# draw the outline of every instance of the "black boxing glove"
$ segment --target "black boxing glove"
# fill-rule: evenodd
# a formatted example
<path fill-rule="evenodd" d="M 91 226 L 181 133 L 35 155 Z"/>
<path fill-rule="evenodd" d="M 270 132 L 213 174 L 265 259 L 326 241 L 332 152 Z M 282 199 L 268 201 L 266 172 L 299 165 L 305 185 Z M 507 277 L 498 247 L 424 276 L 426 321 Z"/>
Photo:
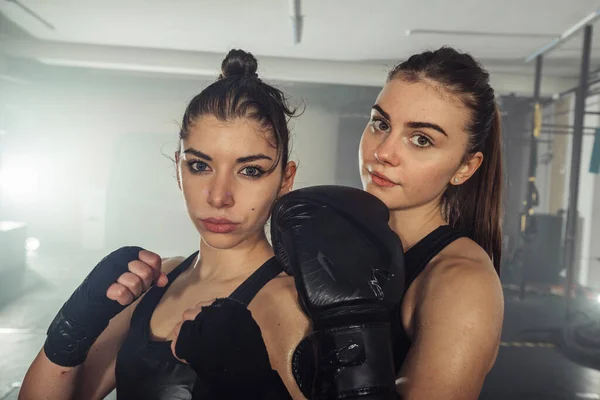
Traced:
<path fill-rule="evenodd" d="M 175 345 L 175 356 L 188 362 L 199 378 L 211 387 L 218 399 L 249 399 L 253 400 L 278 399 L 291 399 L 282 382 L 274 387 L 273 380 L 282 380 L 276 371 L 272 370 L 267 350 L 259 327 L 244 303 L 228 298 L 216 299 L 210 306 L 205 306 L 193 321 L 186 321 L 182 324 Z M 201 395 L 194 392 L 193 399 L 201 399 Z"/>
<path fill-rule="evenodd" d="M 128 272 L 128 263 L 137 259 L 142 248 L 133 246 L 118 249 L 99 262 L 64 304 L 50 325 L 47 332 L 47 338 L 44 345 L 44 351 L 49 360 L 60 366 L 73 367 L 81 364 L 85 361 L 88 352 L 95 341 L 108 325 L 110 320 L 126 307 L 107 297 L 107 290 L 123 273 Z"/>
<path fill-rule="evenodd" d="M 306 344 L 298 348 L 294 358 L 293 370 L 300 387 L 309 399 L 397 399 L 392 346 L 391 319 L 401 300 L 404 288 L 403 248 L 399 238 L 388 225 L 389 211 L 383 202 L 365 191 L 342 186 L 319 186 L 296 190 L 277 200 L 272 213 L 271 234 L 275 253 L 287 272 L 294 276 L 301 307 L 313 322 L 313 331 Z M 300 358 L 314 364 L 310 367 L 296 365 Z M 300 371 L 313 371 L 308 377 Z"/>

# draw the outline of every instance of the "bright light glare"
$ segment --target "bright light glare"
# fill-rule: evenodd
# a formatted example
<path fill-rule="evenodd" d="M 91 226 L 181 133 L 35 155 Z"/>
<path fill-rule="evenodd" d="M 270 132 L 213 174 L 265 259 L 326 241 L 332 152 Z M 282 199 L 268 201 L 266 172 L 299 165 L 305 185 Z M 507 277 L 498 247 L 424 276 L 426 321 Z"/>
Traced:
<path fill-rule="evenodd" d="M 3 168 L 0 172 L 0 192 L 5 195 L 14 196 L 31 195 L 37 193 L 38 187 L 38 174 L 36 170 L 30 167 L 22 167 L 18 168 Z"/>
<path fill-rule="evenodd" d="M 25 245 L 25 249 L 29 252 L 34 252 L 38 250 L 40 246 L 40 240 L 34 237 L 30 237 L 26 239 Z"/>

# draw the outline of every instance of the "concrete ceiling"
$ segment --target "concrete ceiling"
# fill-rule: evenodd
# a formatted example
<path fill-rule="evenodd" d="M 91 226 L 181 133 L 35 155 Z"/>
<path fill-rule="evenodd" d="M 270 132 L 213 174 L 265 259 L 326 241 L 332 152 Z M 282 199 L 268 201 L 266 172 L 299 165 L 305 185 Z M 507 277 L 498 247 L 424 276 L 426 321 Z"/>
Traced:
<path fill-rule="evenodd" d="M 214 75 L 224 54 L 231 48 L 243 48 L 257 55 L 266 73 L 275 79 L 350 84 L 380 85 L 389 66 L 413 53 L 446 45 L 454 46 L 479 58 L 492 73 L 493 78 L 509 91 L 512 86 L 504 80 L 513 79 L 513 87 L 530 86 L 533 65 L 524 63 L 525 57 L 598 8 L 597 0 L 579 0 L 571 2 L 560 0 L 425 0 L 302 0 L 303 34 L 300 44 L 293 44 L 290 1 L 276 0 L 168 0 L 103 0 L 20 0 L 26 6 L 52 25 L 51 29 L 9 0 L 0 0 L 0 11 L 10 23 L 0 30 L 3 34 L 0 49 L 10 56 L 32 58 L 49 64 L 177 74 Z M 572 84 L 579 73 L 581 38 L 575 37 L 547 56 L 544 72 L 550 92 Z M 600 33 L 594 43 L 598 60 L 600 65 Z"/>

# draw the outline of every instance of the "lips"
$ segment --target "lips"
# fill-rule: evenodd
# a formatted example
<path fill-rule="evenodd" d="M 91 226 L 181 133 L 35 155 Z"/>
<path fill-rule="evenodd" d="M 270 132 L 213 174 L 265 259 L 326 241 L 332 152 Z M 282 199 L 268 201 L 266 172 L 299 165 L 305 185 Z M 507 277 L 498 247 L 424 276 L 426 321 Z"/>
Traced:
<path fill-rule="evenodd" d="M 376 172 L 374 171 L 369 171 L 370 176 L 371 174 L 371 179 L 374 184 L 378 186 L 388 188 L 397 185 L 384 175 Z"/>
<path fill-rule="evenodd" d="M 231 233 L 236 229 L 239 224 L 231 221 L 225 218 L 207 218 L 200 220 L 205 228 L 207 230 L 214 233 Z"/>
<path fill-rule="evenodd" d="M 235 224 L 234 222 L 229 220 L 225 218 L 207 218 L 202 220 L 203 221 L 215 224 Z"/>

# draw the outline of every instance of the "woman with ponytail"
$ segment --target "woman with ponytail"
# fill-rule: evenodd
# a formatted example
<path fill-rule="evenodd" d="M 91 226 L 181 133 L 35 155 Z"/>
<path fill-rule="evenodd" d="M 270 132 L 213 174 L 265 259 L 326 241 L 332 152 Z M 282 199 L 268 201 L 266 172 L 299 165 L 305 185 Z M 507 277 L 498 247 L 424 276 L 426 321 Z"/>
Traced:
<path fill-rule="evenodd" d="M 395 322 L 394 353 L 398 390 L 404 399 L 477 399 L 483 383 L 497 356 L 503 319 L 503 297 L 499 276 L 501 256 L 501 208 L 503 175 L 500 118 L 488 74 L 471 56 L 449 48 L 416 54 L 393 68 L 371 111 L 371 117 L 360 142 L 360 172 L 364 188 L 384 202 L 390 210 L 390 225 L 399 236 L 405 249 L 406 275 L 406 290 Z"/>

